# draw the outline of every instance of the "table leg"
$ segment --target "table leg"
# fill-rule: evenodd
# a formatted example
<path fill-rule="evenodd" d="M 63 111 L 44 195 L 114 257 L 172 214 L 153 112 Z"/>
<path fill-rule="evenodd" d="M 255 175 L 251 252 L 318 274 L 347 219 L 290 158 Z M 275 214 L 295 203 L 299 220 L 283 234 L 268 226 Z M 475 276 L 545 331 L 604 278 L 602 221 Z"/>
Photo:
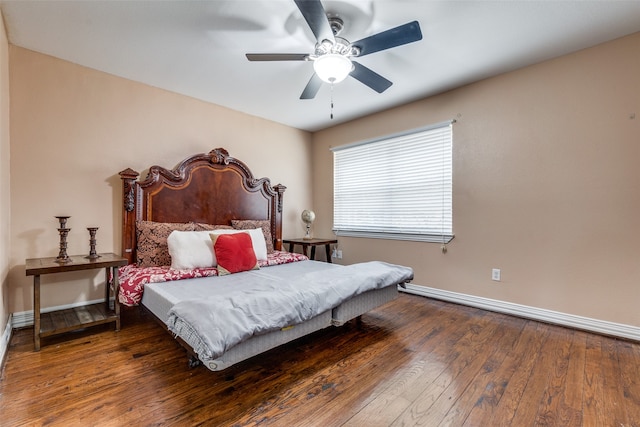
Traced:
<path fill-rule="evenodd" d="M 311 258 L 309 259 L 315 260 L 315 256 L 316 246 L 314 245 L 312 246 L 311 247 Z"/>
<path fill-rule="evenodd" d="M 35 351 L 40 351 L 40 331 L 41 327 L 40 310 L 40 275 L 34 275 L 34 345 Z"/>
<path fill-rule="evenodd" d="M 328 263 L 332 263 L 331 254 L 330 244 L 326 244 L 325 246 L 326 254 L 326 260 Z"/>
<path fill-rule="evenodd" d="M 289 252 L 292 253 L 293 253 L 294 245 L 293 243 L 289 243 Z"/>
<path fill-rule="evenodd" d="M 111 282 L 110 277 L 110 268 L 108 267 L 106 268 L 105 269 L 105 308 L 107 311 L 110 310 L 110 286 Z"/>
<path fill-rule="evenodd" d="M 302 249 L 303 254 L 307 257 L 309 257 L 308 248 L 309 250 L 309 245 L 303 243 L 302 245 L 301 243 Z"/>
<path fill-rule="evenodd" d="M 113 267 L 113 272 L 112 276 L 114 293 L 114 308 L 116 316 L 116 331 L 120 331 L 120 306 L 118 297 L 119 289 L 119 274 L 118 267 Z"/>

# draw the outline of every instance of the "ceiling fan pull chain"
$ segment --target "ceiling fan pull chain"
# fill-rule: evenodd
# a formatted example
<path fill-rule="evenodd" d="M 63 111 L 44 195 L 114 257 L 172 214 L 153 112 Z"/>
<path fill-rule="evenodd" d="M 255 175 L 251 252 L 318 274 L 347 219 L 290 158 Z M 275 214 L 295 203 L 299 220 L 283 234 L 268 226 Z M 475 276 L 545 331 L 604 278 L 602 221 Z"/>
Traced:
<path fill-rule="evenodd" d="M 333 88 L 334 86 L 333 81 L 330 85 L 330 119 L 333 120 L 333 110 L 334 106 L 333 99 Z"/>

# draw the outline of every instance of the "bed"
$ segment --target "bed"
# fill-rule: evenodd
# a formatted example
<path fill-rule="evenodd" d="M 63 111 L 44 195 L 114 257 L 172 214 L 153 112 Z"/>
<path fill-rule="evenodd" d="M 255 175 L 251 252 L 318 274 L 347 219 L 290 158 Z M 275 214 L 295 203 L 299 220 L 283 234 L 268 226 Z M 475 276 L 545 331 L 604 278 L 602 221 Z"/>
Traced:
<path fill-rule="evenodd" d="M 345 266 L 310 260 L 303 255 L 282 251 L 283 197 L 286 187 L 280 184 L 272 186 L 268 178 L 257 179 L 243 162 L 230 156 L 224 148 L 188 157 L 172 169 L 151 165 L 145 178 L 140 180 L 138 171 L 127 169 L 120 172 L 123 187 L 122 222 L 122 253 L 129 263 L 120 269 L 119 302 L 129 306 L 142 305 L 187 349 L 191 365 L 202 364 L 214 371 L 221 370 L 283 344 L 324 328 L 341 325 L 397 297 L 398 287 L 414 278 L 411 268 L 376 262 Z M 236 323 L 225 323 L 232 317 Z"/>

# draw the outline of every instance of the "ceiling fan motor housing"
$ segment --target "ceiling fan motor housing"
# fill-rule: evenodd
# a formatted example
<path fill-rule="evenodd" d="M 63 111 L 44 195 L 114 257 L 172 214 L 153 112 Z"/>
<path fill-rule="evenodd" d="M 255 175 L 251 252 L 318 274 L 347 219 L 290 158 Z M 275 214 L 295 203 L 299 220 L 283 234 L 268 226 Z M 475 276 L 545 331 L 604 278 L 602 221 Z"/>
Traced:
<path fill-rule="evenodd" d="M 344 22 L 340 17 L 336 16 L 327 16 L 328 19 L 330 27 L 334 35 L 336 36 L 341 32 L 344 27 Z"/>
<path fill-rule="evenodd" d="M 320 43 L 316 44 L 314 55 L 317 57 L 327 54 L 337 54 L 345 56 L 358 56 L 358 49 L 351 46 L 350 42 L 345 39 L 339 37 L 335 37 L 335 44 L 328 40 L 324 40 Z"/>

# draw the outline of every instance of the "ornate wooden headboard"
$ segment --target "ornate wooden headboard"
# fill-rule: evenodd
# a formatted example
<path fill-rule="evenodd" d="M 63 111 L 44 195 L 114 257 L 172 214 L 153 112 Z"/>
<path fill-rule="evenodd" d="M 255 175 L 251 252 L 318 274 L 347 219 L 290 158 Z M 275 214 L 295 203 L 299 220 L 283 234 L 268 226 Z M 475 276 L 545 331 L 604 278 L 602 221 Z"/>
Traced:
<path fill-rule="evenodd" d="M 244 163 L 230 156 L 224 148 L 217 148 L 207 154 L 203 153 L 188 157 L 172 170 L 157 166 L 150 167 L 147 177 L 141 181 L 137 180 L 139 173 L 131 169 L 124 170 L 119 173 L 123 183 L 122 255 L 131 263 L 136 263 L 136 220 L 142 220 L 161 222 L 176 222 L 180 223 L 193 222 L 230 225 L 232 219 L 270 220 L 275 250 L 282 249 L 282 203 L 285 186 L 279 184 L 272 187 L 268 178 L 256 179 Z"/>

